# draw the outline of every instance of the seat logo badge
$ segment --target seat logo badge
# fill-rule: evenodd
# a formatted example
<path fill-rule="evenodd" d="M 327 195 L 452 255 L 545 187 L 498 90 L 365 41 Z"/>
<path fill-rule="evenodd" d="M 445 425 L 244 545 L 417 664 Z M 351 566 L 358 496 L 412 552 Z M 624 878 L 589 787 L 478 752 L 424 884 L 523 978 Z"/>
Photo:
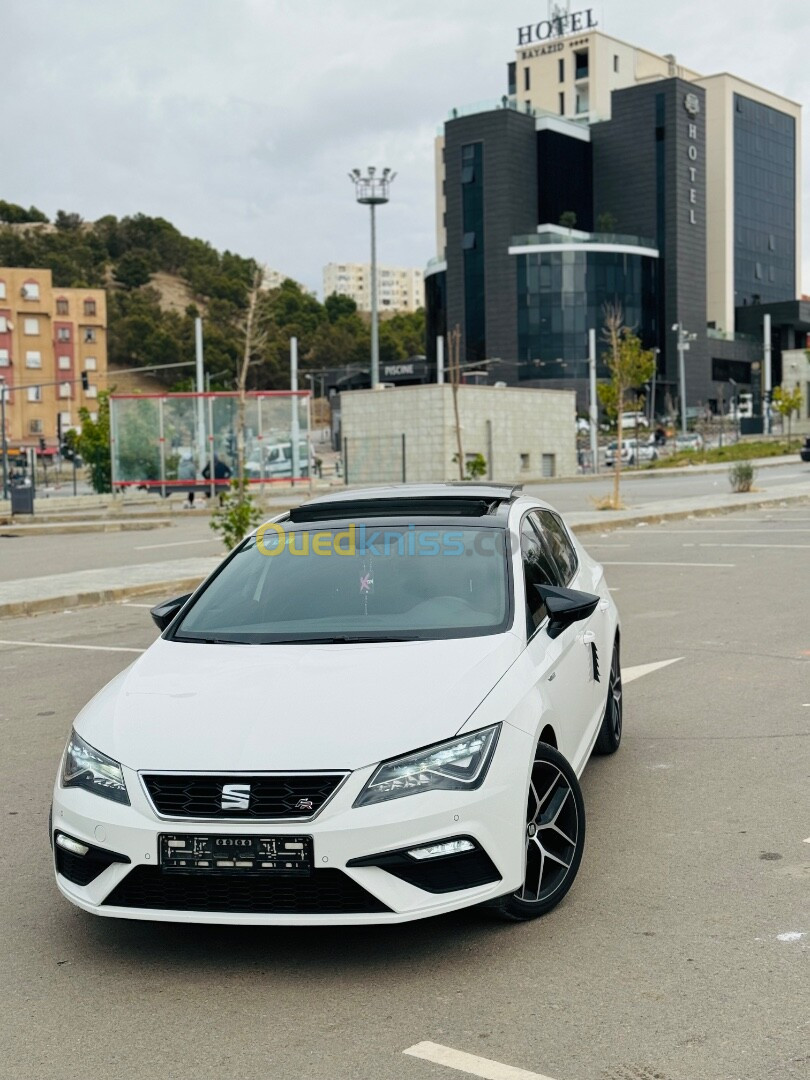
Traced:
<path fill-rule="evenodd" d="M 312 811 L 314 808 L 314 804 L 311 798 L 300 798 L 295 805 L 295 810 L 306 811 Z"/>
<path fill-rule="evenodd" d="M 249 807 L 250 795 L 250 784 L 226 784 L 222 786 L 221 807 L 222 810 L 247 810 Z"/>

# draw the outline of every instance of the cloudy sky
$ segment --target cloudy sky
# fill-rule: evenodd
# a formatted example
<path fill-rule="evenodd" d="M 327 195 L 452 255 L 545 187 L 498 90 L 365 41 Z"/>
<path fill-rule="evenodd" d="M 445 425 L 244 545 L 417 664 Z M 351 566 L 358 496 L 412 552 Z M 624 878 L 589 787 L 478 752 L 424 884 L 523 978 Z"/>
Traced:
<path fill-rule="evenodd" d="M 388 165 L 398 171 L 391 204 L 380 213 L 380 261 L 421 267 L 435 253 L 432 143 L 436 131 L 451 107 L 502 96 L 508 60 L 514 58 L 516 27 L 547 17 L 547 0 L 115 0 L 0 0 L 4 98 L 0 155 L 0 199 L 38 206 L 51 215 L 59 208 L 78 211 L 87 219 L 140 212 L 166 217 L 185 232 L 262 261 L 320 290 L 322 265 L 331 261 L 365 261 L 368 243 L 367 212 L 355 205 L 346 170 L 371 164 Z M 810 3 L 806 0 L 683 0 L 668 6 L 641 0 L 597 0 L 593 5 L 602 30 L 660 53 L 675 53 L 683 64 L 704 72 L 729 71 L 804 103 L 810 99 Z M 804 291 L 810 291 L 810 198 L 804 197 Z M 810 139 L 805 120 L 805 174 L 810 178 Z"/>

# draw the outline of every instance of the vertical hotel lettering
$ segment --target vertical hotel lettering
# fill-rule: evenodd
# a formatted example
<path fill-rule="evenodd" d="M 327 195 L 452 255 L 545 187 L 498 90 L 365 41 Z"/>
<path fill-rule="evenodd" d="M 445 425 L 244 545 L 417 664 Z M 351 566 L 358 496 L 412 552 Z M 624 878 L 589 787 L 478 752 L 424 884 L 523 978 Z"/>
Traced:
<path fill-rule="evenodd" d="M 695 207 L 697 203 L 697 186 L 698 134 L 697 118 L 700 112 L 700 100 L 696 93 L 688 93 L 684 100 L 684 106 L 689 116 L 687 153 L 689 161 L 689 178 L 690 186 L 688 190 L 689 202 L 689 220 L 692 225 L 697 224 Z"/>

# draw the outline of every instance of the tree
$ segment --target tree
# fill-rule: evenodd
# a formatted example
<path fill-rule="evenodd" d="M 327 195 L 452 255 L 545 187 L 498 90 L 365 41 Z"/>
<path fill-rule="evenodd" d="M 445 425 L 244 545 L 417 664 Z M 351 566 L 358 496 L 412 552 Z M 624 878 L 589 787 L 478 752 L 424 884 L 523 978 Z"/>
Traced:
<path fill-rule="evenodd" d="M 621 509 L 620 489 L 622 428 L 621 419 L 628 391 L 641 386 L 652 378 L 655 362 L 654 351 L 644 349 L 638 336 L 629 328 L 624 325 L 622 307 L 617 304 L 605 304 L 604 309 L 604 324 L 601 338 L 608 348 L 603 355 L 610 376 L 608 382 L 599 386 L 599 397 L 608 414 L 618 420 L 618 445 L 615 457 L 612 509 Z"/>
<path fill-rule="evenodd" d="M 801 387 L 797 386 L 790 390 L 782 386 L 777 386 L 772 392 L 772 405 L 783 419 L 787 419 L 788 429 L 788 450 L 790 450 L 792 430 L 792 418 L 794 413 L 799 414 L 802 403 L 802 394 Z"/>
<path fill-rule="evenodd" d="M 137 251 L 130 251 L 122 256 L 115 268 L 114 275 L 116 283 L 130 290 L 138 288 L 149 283 L 151 276 L 150 266 L 146 258 Z"/>
<path fill-rule="evenodd" d="M 44 213 L 34 206 L 32 206 L 27 210 L 21 206 L 8 202 L 4 200 L 0 200 L 0 222 L 10 224 L 35 223 L 48 223 L 48 218 Z"/>
<path fill-rule="evenodd" d="M 577 223 L 577 214 L 573 211 L 568 210 L 562 213 L 559 220 L 561 226 L 570 230 L 576 227 Z"/>
<path fill-rule="evenodd" d="M 90 468 L 92 486 L 97 493 L 106 493 L 111 491 L 110 421 L 109 391 L 100 391 L 98 395 L 98 405 L 97 420 L 93 421 L 87 409 L 83 407 L 79 410 L 81 425 L 81 432 L 76 440 L 76 445 L 84 460 Z"/>
<path fill-rule="evenodd" d="M 615 233 L 617 226 L 617 218 L 611 211 L 605 211 L 598 215 L 596 221 L 596 231 L 599 233 Z"/>
<path fill-rule="evenodd" d="M 58 210 L 54 222 L 55 228 L 66 231 L 76 231 L 81 227 L 83 220 L 81 216 L 77 213 Z"/>

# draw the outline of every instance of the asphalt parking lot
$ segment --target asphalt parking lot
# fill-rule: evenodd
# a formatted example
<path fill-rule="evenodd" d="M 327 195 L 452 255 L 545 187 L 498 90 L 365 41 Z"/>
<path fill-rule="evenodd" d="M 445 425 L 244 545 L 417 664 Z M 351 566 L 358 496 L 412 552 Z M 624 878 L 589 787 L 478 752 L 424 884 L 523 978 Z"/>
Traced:
<path fill-rule="evenodd" d="M 810 1035 L 806 1009 L 810 947 L 810 617 L 810 504 L 590 535 L 586 546 L 604 563 L 623 618 L 623 664 L 636 677 L 625 687 L 625 741 L 615 758 L 592 760 L 582 777 L 589 832 L 579 878 L 560 908 L 535 923 L 506 926 L 475 910 L 420 923 L 357 929 L 224 928 L 96 919 L 69 906 L 53 885 L 47 831 L 50 787 L 72 718 L 89 697 L 155 639 L 146 601 L 0 622 L 2 880 L 0 965 L 0 1076 L 28 1080 L 81 1080 L 96 1073 L 130 1078 L 294 1078 L 298 1080 L 438 1080 L 466 1074 L 517 1080 L 795 1080 L 810 1073 Z M 518 1074 L 475 1064 L 479 1058 L 526 1071 Z M 403 1052 L 425 1042 L 451 1051 L 423 1049 L 424 1058 Z"/>

